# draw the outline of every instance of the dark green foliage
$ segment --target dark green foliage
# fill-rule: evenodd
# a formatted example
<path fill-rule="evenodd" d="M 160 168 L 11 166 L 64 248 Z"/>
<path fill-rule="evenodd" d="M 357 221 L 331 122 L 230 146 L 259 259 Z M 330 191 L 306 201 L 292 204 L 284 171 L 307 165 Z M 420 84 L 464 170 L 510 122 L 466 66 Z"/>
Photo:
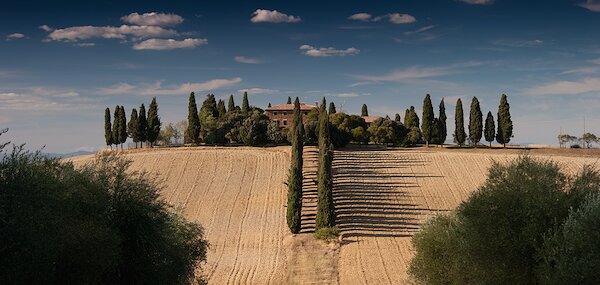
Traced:
<path fill-rule="evenodd" d="M 511 119 L 509 102 L 508 104 L 507 100 L 507 96 L 503 93 L 499 106 L 498 110 L 498 114 L 497 121 L 498 119 L 497 132 L 496 139 L 498 143 L 503 144 L 504 148 L 510 141 L 513 136 L 512 131 L 513 133 L 513 124 Z"/>
<path fill-rule="evenodd" d="M 143 148 L 143 143 L 147 141 L 147 137 L 148 121 L 147 122 L 146 112 L 144 104 L 141 104 L 141 105 L 139 109 L 139 119 L 138 117 L 139 134 L 140 142 L 142 142 L 142 146 Z"/>
<path fill-rule="evenodd" d="M 249 105 L 247 92 L 244 92 L 243 97 L 243 99 L 241 111 L 244 116 L 248 116 L 250 111 L 250 107 Z"/>
<path fill-rule="evenodd" d="M 457 99 L 457 100 L 455 112 L 455 123 L 454 142 L 461 146 L 463 145 L 466 139 L 466 134 L 464 128 L 464 117 L 463 113 L 462 102 L 460 98 Z"/>
<path fill-rule="evenodd" d="M 335 216 L 332 190 L 333 192 L 332 166 L 333 156 L 333 146 L 330 142 L 330 126 L 329 117 L 325 108 L 326 106 L 326 101 L 324 97 L 321 106 L 320 104 L 319 131 L 318 141 L 319 147 L 319 156 L 317 180 L 318 201 L 317 203 L 316 226 L 317 230 L 322 228 L 335 226 Z"/>
<path fill-rule="evenodd" d="M 292 104 L 291 97 L 288 96 L 286 104 Z"/>
<path fill-rule="evenodd" d="M 402 123 L 400 114 L 396 113 L 395 115 L 395 119 L 394 120 L 398 123 L 400 123 L 398 124 Z"/>
<path fill-rule="evenodd" d="M 420 129 L 416 127 L 413 127 L 408 130 L 407 138 L 406 136 L 405 144 L 408 146 L 413 146 L 420 142 L 422 136 L 421 133 Z"/>
<path fill-rule="evenodd" d="M 224 116 L 225 116 L 226 112 L 225 104 L 223 100 L 219 99 L 218 103 L 217 104 L 218 117 L 220 121 Z"/>
<path fill-rule="evenodd" d="M 317 239 L 328 241 L 339 239 L 338 238 L 340 234 L 340 231 L 338 227 L 325 227 L 323 228 L 317 229 L 314 234 L 314 237 Z"/>
<path fill-rule="evenodd" d="M 364 127 L 360 126 L 351 130 L 352 137 L 352 141 L 353 141 L 360 144 L 366 144 L 368 143 L 370 139 L 370 135 Z"/>
<path fill-rule="evenodd" d="M 270 108 L 272 107 L 271 103 L 269 102 L 267 107 Z"/>
<path fill-rule="evenodd" d="M 201 125 L 203 125 L 205 119 L 210 116 L 217 118 L 219 117 L 219 112 L 216 100 L 214 94 L 208 94 L 201 107 L 199 116 Z"/>
<path fill-rule="evenodd" d="M 200 129 L 201 127 L 194 92 L 191 92 L 189 97 L 188 110 L 188 126 L 185 137 L 186 138 L 185 143 L 191 143 L 197 145 L 200 141 Z M 230 96 L 230 102 L 233 102 L 233 98 Z"/>
<path fill-rule="evenodd" d="M 230 95 L 228 102 L 228 105 L 227 112 L 232 112 L 236 110 L 236 108 L 234 100 L 233 95 Z"/>
<path fill-rule="evenodd" d="M 200 135 L 203 141 L 208 144 L 214 144 L 218 143 L 224 139 L 224 133 L 220 137 L 218 133 L 219 121 L 219 113 L 217 103 L 213 94 L 208 94 L 201 107 L 199 116 L 201 128 L 200 129 Z"/>
<path fill-rule="evenodd" d="M 291 163 L 288 184 L 288 197 L 286 217 L 288 227 L 292 233 L 299 233 L 301 225 L 302 192 L 302 183 L 303 177 L 302 173 L 303 161 L 303 127 L 300 109 L 300 103 L 298 98 L 296 98 L 294 104 L 294 118 L 291 133 Z"/>
<path fill-rule="evenodd" d="M 131 137 L 137 148 L 137 144 L 140 140 L 139 139 L 139 130 L 138 115 L 137 111 L 134 107 L 131 112 L 130 119 L 127 126 L 127 131 L 129 136 Z"/>
<path fill-rule="evenodd" d="M 490 148 L 491 146 L 492 141 L 494 141 L 495 137 L 495 125 L 493 116 L 491 112 L 488 112 L 485 123 L 485 131 L 484 129 L 485 140 L 490 143 Z"/>
<path fill-rule="evenodd" d="M 405 127 L 409 128 L 413 127 L 409 124 L 411 124 L 410 117 L 410 111 L 411 110 L 407 109 L 405 111 L 404 119 L 404 123 Z"/>
<path fill-rule="evenodd" d="M 431 141 L 432 137 L 432 129 L 435 127 L 434 122 L 434 113 L 432 104 L 431 99 L 428 93 L 424 99 L 423 108 L 423 112 L 421 128 L 423 138 L 427 147 Z"/>
<path fill-rule="evenodd" d="M 388 118 L 380 118 L 375 120 L 367 130 L 370 135 L 370 140 L 375 143 L 384 144 L 404 145 L 406 141 L 406 135 L 408 134 L 408 130 L 401 124 Z"/>
<path fill-rule="evenodd" d="M 27 153 L 18 148 L 0 161 L 0 272 L 0 284 L 190 284 L 194 282 L 197 268 L 206 258 L 207 243 L 200 225 L 187 222 L 181 216 L 171 213 L 166 203 L 159 199 L 159 189 L 156 182 L 145 174 L 128 171 L 129 163 L 111 155 L 99 156 L 95 162 L 76 170 L 72 164 L 46 158 L 37 153 Z"/>
<path fill-rule="evenodd" d="M 410 273 L 421 284 L 595 284 L 597 280 L 600 249 L 598 239 L 599 213 L 594 195 L 600 194 L 600 173 L 587 167 L 576 177 L 570 178 L 561 173 L 558 165 L 548 161 L 540 161 L 527 157 L 521 157 L 507 165 L 494 163 L 490 169 L 486 182 L 464 202 L 458 208 L 454 215 L 439 217 L 425 225 L 412 241 L 417 253 L 411 263 Z"/>
<path fill-rule="evenodd" d="M 285 142 L 287 137 L 287 128 L 281 128 L 277 122 L 275 121 L 270 121 L 267 127 L 267 137 L 269 142 L 276 144 L 280 144 Z"/>
<path fill-rule="evenodd" d="M 157 139 L 160 133 L 161 125 L 160 119 L 158 113 L 158 108 L 156 100 L 154 96 L 149 107 L 148 114 L 148 119 L 147 117 L 148 125 L 146 138 L 150 143 L 151 148 L 153 144 Z"/>
<path fill-rule="evenodd" d="M 112 143 L 118 146 L 120 143 L 120 126 L 121 122 L 120 119 L 121 119 L 120 112 L 120 107 L 121 106 L 117 105 L 114 110 L 113 116 L 112 135 Z"/>
<path fill-rule="evenodd" d="M 481 139 L 483 131 L 483 122 L 482 113 L 480 108 L 480 104 L 477 97 L 473 97 L 472 102 L 470 107 L 469 128 L 468 126 L 469 132 L 469 140 L 472 145 L 477 145 Z"/>
<path fill-rule="evenodd" d="M 405 124 L 404 122 L 405 127 L 409 129 L 415 127 L 420 129 L 420 124 L 418 115 L 416 113 L 414 106 L 411 106 L 409 110 L 408 108 L 407 111 L 405 115 Z"/>
<path fill-rule="evenodd" d="M 120 115 L 119 135 L 120 143 L 123 144 L 126 142 L 128 136 L 127 129 L 127 123 L 125 110 L 123 106 L 120 107 L 120 112 L 119 117 Z"/>
<path fill-rule="evenodd" d="M 111 148 L 113 143 L 112 134 L 112 126 L 111 121 L 110 112 L 109 108 L 106 108 L 105 111 L 105 118 L 104 127 L 105 141 L 107 146 L 111 146 Z"/>
<path fill-rule="evenodd" d="M 328 111 L 329 115 L 336 114 L 336 107 L 333 101 L 331 101 L 329 105 L 329 107 Z"/>
<path fill-rule="evenodd" d="M 255 113 L 246 118 L 240 128 L 239 133 L 241 140 L 245 145 L 253 146 L 264 145 L 267 141 L 267 127 L 270 121 L 266 115 Z"/>
<path fill-rule="evenodd" d="M 361 110 L 361 116 L 369 116 L 368 111 L 367 105 L 365 104 L 363 104 Z"/>
<path fill-rule="evenodd" d="M 439 121 L 440 122 L 436 123 L 437 127 L 437 135 L 435 144 L 436 143 L 442 145 L 445 143 L 447 136 L 447 122 L 446 124 L 447 117 L 445 112 L 445 108 L 444 99 L 443 97 L 439 105 Z"/>

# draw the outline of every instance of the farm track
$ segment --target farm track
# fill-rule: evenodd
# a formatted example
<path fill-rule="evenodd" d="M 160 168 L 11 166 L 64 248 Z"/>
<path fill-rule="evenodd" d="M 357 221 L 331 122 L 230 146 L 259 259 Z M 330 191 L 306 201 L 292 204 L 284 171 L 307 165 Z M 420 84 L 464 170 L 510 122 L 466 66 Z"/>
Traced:
<path fill-rule="evenodd" d="M 339 253 L 338 278 L 340 284 L 408 284 L 407 270 L 413 251 L 410 240 L 421 224 L 434 215 L 453 210 L 484 182 L 489 168 L 493 161 L 504 163 L 517 157 L 517 154 L 497 154 L 454 152 L 442 150 L 409 149 L 405 150 L 380 150 L 336 151 L 333 164 L 334 173 L 334 196 L 338 226 L 342 232 L 344 239 Z M 584 164 L 592 164 L 596 162 L 596 158 L 550 156 L 539 156 L 555 160 L 567 173 L 574 173 L 580 170 Z"/>

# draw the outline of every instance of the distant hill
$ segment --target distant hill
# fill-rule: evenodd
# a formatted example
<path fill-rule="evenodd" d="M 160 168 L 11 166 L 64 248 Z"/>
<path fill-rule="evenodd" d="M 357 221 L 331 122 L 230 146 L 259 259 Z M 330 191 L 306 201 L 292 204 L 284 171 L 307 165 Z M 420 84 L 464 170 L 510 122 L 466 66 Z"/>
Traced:
<path fill-rule="evenodd" d="M 86 155 L 94 154 L 95 152 L 82 151 L 78 151 L 76 152 L 72 152 L 63 154 L 53 153 L 43 153 L 43 155 L 52 158 L 58 158 L 62 159 L 63 158 L 67 158 L 79 156 Z"/>

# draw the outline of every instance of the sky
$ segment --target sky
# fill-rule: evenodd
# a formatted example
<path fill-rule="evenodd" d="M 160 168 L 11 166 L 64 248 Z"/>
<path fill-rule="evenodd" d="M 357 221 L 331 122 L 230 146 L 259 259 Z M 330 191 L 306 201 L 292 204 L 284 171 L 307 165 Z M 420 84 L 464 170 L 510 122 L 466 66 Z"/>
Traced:
<path fill-rule="evenodd" d="M 449 143 L 454 129 L 454 111 L 456 100 L 461 97 L 466 115 L 473 95 L 479 99 L 484 116 L 490 110 L 495 118 L 501 94 L 507 94 L 514 125 L 514 143 L 556 145 L 559 132 L 580 136 L 585 131 L 600 134 L 600 0 L 537 1 L 499 0 L 293 1 L 222 1 L 24 1 L 6 1 L 0 11 L 0 129 L 10 128 L 0 140 L 26 144 L 29 149 L 43 149 L 48 152 L 94 151 L 104 147 L 104 108 L 124 105 L 127 113 L 156 97 L 163 124 L 186 119 L 189 92 L 195 92 L 199 105 L 208 93 L 225 100 L 231 93 L 239 104 L 243 93 L 248 90 L 250 104 L 263 108 L 269 103 L 279 104 L 297 96 L 305 103 L 314 103 L 324 96 L 346 113 L 360 113 L 361 104 L 367 104 L 370 115 L 402 115 L 412 104 L 420 113 L 425 94 L 430 94 L 435 107 L 444 97 L 448 117 Z"/>

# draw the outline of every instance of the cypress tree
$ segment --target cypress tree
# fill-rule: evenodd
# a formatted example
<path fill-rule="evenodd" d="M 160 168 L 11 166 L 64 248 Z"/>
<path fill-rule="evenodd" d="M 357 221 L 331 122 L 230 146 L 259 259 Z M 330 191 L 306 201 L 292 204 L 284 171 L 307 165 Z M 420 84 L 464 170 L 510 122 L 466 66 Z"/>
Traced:
<path fill-rule="evenodd" d="M 498 110 L 498 118 L 497 116 L 498 124 L 498 128 L 496 138 L 497 142 L 503 144 L 504 147 L 506 147 L 506 143 L 509 143 L 512 137 L 513 127 L 513 123 L 511 119 L 509 103 L 507 101 L 507 97 L 504 93 L 501 98 L 500 104 Z"/>
<path fill-rule="evenodd" d="M 158 115 L 158 108 L 156 100 L 156 97 L 153 97 L 152 101 L 149 107 L 148 114 L 148 118 L 147 139 L 150 143 L 151 148 L 152 147 L 154 142 L 156 141 L 160 132 L 161 124 L 160 119 Z"/>
<path fill-rule="evenodd" d="M 268 108 L 271 108 L 272 106 L 270 102 L 268 104 Z"/>
<path fill-rule="evenodd" d="M 131 112 L 130 119 L 127 128 L 129 136 L 130 136 L 135 144 L 135 148 L 137 148 L 137 144 L 139 141 L 139 132 L 138 115 L 137 111 L 134 107 Z"/>
<path fill-rule="evenodd" d="M 249 105 L 247 92 L 244 92 L 243 97 L 242 108 L 241 110 L 243 115 L 245 116 L 249 115 L 250 106 Z"/>
<path fill-rule="evenodd" d="M 301 117 L 300 104 L 299 99 L 296 97 L 294 104 L 292 132 L 291 145 L 292 154 L 291 159 L 290 173 L 288 183 L 288 195 L 286 219 L 289 228 L 292 233 L 299 233 L 301 228 L 302 187 L 302 183 L 303 177 L 302 173 L 303 161 L 303 126 Z"/>
<path fill-rule="evenodd" d="M 107 107 L 105 110 L 105 119 L 104 126 L 105 140 L 106 144 L 112 148 L 113 141 L 112 136 L 112 126 L 111 122 L 110 109 Z"/>
<path fill-rule="evenodd" d="M 363 104 L 361 110 L 361 116 L 369 116 L 368 111 L 367 105 L 365 104 Z"/>
<path fill-rule="evenodd" d="M 455 124 L 454 141 L 461 147 L 464 143 L 466 138 L 466 134 L 464 128 L 464 118 L 463 113 L 462 102 L 460 98 L 457 101 L 456 105 L 455 114 Z"/>
<path fill-rule="evenodd" d="M 434 121 L 434 114 L 430 96 L 431 95 L 427 94 L 424 100 L 423 107 L 423 112 L 422 123 L 421 127 L 423 139 L 424 139 L 427 148 L 431 140 L 432 128 L 435 128 Z"/>
<path fill-rule="evenodd" d="M 411 128 L 410 111 L 411 110 L 407 109 L 405 111 L 404 120 L 404 124 L 406 128 L 410 129 Z"/>
<path fill-rule="evenodd" d="M 401 122 L 401 118 L 400 114 L 396 113 L 395 116 L 395 120 L 399 125 Z"/>
<path fill-rule="evenodd" d="M 119 134 L 120 128 L 120 118 L 121 120 L 120 111 L 120 106 L 116 104 L 113 115 L 112 137 L 112 141 L 115 145 L 118 150 L 118 146 L 120 143 L 120 132 Z"/>
<path fill-rule="evenodd" d="M 413 105 L 412 107 L 411 105 L 410 110 L 410 121 L 411 127 L 413 127 L 419 129 L 420 129 L 420 121 L 418 116 Z"/>
<path fill-rule="evenodd" d="M 336 112 L 336 107 L 333 101 L 331 103 L 330 101 L 329 108 L 329 115 L 335 114 Z"/>
<path fill-rule="evenodd" d="M 217 104 L 218 117 L 219 119 L 223 119 L 226 113 L 226 109 L 225 104 L 223 100 L 219 99 L 218 103 Z"/>
<path fill-rule="evenodd" d="M 143 145 L 147 140 L 147 135 L 148 123 L 146 115 L 146 112 L 144 104 L 141 104 L 140 109 L 139 107 L 138 127 L 138 132 L 140 143 L 140 145 L 143 149 Z"/>
<path fill-rule="evenodd" d="M 485 123 L 485 128 L 484 132 L 485 136 L 485 140 L 489 143 L 490 149 L 492 141 L 494 141 L 495 137 L 495 125 L 493 116 L 491 112 L 488 112 Z"/>
<path fill-rule="evenodd" d="M 188 139 L 187 143 L 191 143 L 197 145 L 199 142 L 200 122 L 194 92 L 191 92 L 189 97 L 188 110 L 188 123 L 187 134 L 186 138 Z M 233 101 L 233 98 L 230 96 L 230 105 Z"/>
<path fill-rule="evenodd" d="M 318 198 L 316 220 L 316 229 L 335 226 L 335 215 L 333 201 L 332 189 L 333 185 L 332 180 L 331 166 L 333 153 L 333 149 L 330 142 L 329 125 L 329 117 L 325 108 L 326 104 L 325 97 L 320 107 L 319 118 L 319 152 L 318 175 Z"/>
<path fill-rule="evenodd" d="M 291 97 L 288 96 L 287 101 L 286 105 L 287 104 L 292 104 Z"/>
<path fill-rule="evenodd" d="M 228 112 L 232 112 L 235 111 L 235 105 L 233 95 L 230 95 L 228 102 Z"/>
<path fill-rule="evenodd" d="M 476 146 L 481 139 L 483 130 L 483 120 L 479 102 L 477 97 L 473 97 L 471 104 L 470 110 L 469 127 L 469 139 L 471 143 Z"/>
<path fill-rule="evenodd" d="M 442 145 L 445 143 L 447 136 L 447 127 L 446 123 L 447 117 L 445 111 L 445 106 L 444 99 L 443 97 L 439 105 L 439 122 L 437 127 L 439 128 L 438 133 L 438 144 Z"/>
<path fill-rule="evenodd" d="M 119 134 L 121 146 L 121 149 L 123 149 L 123 145 L 126 141 L 128 136 L 127 129 L 127 122 L 125 110 L 123 106 L 121 106 L 120 109 L 120 119 Z"/>

